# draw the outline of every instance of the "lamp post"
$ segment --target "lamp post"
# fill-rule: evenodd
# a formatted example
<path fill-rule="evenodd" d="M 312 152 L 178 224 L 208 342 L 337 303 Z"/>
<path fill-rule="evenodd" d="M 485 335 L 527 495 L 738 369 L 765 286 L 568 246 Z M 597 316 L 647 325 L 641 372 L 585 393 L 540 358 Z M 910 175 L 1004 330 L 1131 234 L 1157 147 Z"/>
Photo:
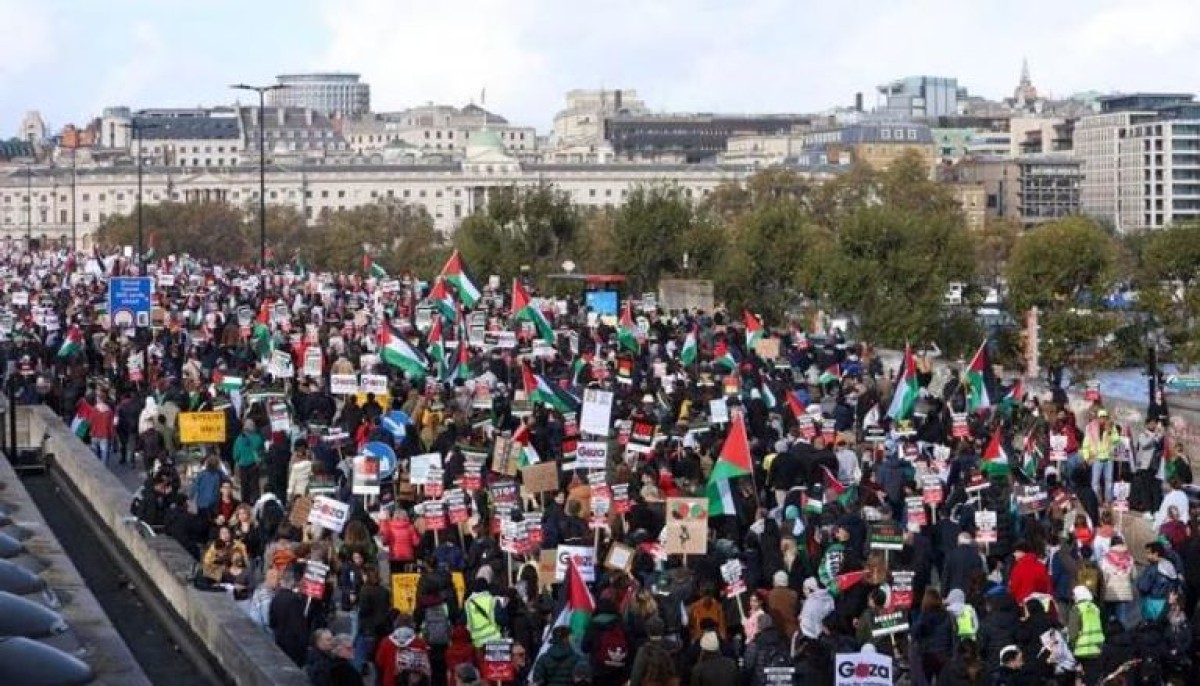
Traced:
<path fill-rule="evenodd" d="M 77 184 L 77 145 L 71 148 L 72 153 L 71 158 L 72 163 L 71 188 L 71 250 L 73 254 L 78 251 L 77 238 L 76 210 Z"/>
<path fill-rule="evenodd" d="M 27 183 L 26 202 L 26 223 L 27 235 L 26 250 L 32 251 L 32 165 L 27 163 L 25 167 Z"/>
<path fill-rule="evenodd" d="M 137 204 L 137 234 L 138 238 L 137 253 L 138 275 L 144 277 L 146 272 L 144 255 L 145 251 L 144 242 L 143 195 L 143 166 L 142 133 L 149 128 L 154 128 L 151 124 L 140 123 L 136 118 L 132 118 L 130 123 L 121 125 L 132 132 L 136 146 Z"/>
<path fill-rule="evenodd" d="M 260 268 L 266 269 L 266 242 L 265 229 L 266 225 L 265 210 L 265 135 L 264 120 L 265 98 L 266 93 L 287 88 L 286 84 L 278 84 L 263 86 L 254 86 L 243 83 L 231 85 L 231 89 L 251 91 L 258 94 L 259 104 L 257 121 L 258 129 L 258 147 L 260 160 L 259 179 L 259 217 L 260 239 Z"/>

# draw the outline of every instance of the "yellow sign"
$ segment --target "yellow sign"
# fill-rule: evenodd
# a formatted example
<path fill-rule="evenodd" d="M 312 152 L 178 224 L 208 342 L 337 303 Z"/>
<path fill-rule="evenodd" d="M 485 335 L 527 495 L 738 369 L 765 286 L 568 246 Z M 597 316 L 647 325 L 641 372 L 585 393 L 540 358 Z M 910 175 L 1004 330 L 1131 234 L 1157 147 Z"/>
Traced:
<path fill-rule="evenodd" d="M 224 443 L 226 439 L 226 413 L 221 411 L 212 411 L 208 412 L 190 412 L 180 413 L 177 418 L 180 435 L 180 442 L 185 444 L 206 443 Z"/>
<path fill-rule="evenodd" d="M 399 613 L 414 614 L 418 597 L 417 592 L 420 574 L 416 573 L 401 573 L 392 575 L 392 592 L 393 606 Z M 452 582 L 455 589 L 460 607 L 465 597 L 465 578 L 461 572 L 452 572 Z"/>

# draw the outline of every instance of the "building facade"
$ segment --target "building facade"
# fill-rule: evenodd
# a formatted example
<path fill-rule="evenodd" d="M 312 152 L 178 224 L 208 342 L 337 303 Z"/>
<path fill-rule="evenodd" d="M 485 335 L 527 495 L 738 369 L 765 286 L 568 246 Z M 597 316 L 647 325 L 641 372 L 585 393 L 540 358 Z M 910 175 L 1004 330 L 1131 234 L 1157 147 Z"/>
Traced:
<path fill-rule="evenodd" d="M 1080 161 L 1068 155 L 1029 155 L 1012 158 L 1004 157 L 976 158 L 964 160 L 955 168 L 953 176 L 958 182 L 981 185 L 986 196 L 986 215 L 993 217 L 1007 219 L 1028 228 L 1041 223 L 1079 214 L 1081 207 L 1081 185 L 1082 175 Z"/>
<path fill-rule="evenodd" d="M 568 194 L 573 202 L 584 207 L 619 207 L 637 187 L 661 184 L 676 184 L 687 197 L 700 200 L 724 182 L 745 180 L 752 169 L 718 165 L 529 164 L 507 154 L 495 133 L 486 132 L 473 141 L 462 161 L 445 164 L 396 165 L 363 163 L 278 165 L 267 168 L 267 204 L 291 206 L 313 223 L 325 212 L 336 212 L 387 199 L 400 201 L 427 211 L 438 229 L 450 233 L 464 218 L 485 206 L 494 188 L 548 184 Z M 137 171 L 132 166 L 81 168 L 76 173 L 75 195 L 71 198 L 71 167 L 38 168 L 28 180 L 20 167 L 0 175 L 0 237 L 24 237 L 25 183 L 33 185 L 32 235 L 54 239 L 70 235 L 69 212 L 74 201 L 81 244 L 111 215 L 132 213 L 136 206 Z M 143 199 L 146 204 L 211 200 L 252 208 L 258 201 L 258 170 L 253 164 L 222 167 L 150 166 L 143 170 Z"/>
<path fill-rule="evenodd" d="M 878 170 L 886 170 L 892 163 L 903 155 L 915 152 L 932 174 L 937 162 L 936 147 L 929 128 L 926 124 L 909 121 L 864 121 L 851 125 L 808 132 L 805 149 L 797 158 L 801 167 L 848 166 L 855 163 L 864 164 Z"/>
<path fill-rule="evenodd" d="M 477 105 L 471 104 L 461 108 L 445 105 L 428 105 L 392 113 L 380 113 L 347 120 L 342 123 L 342 135 L 355 153 L 369 157 L 381 154 L 389 148 L 404 147 L 414 151 L 415 156 L 441 155 L 456 159 L 464 155 L 473 135 L 488 130 L 497 133 L 506 151 L 521 158 L 532 161 L 538 150 L 537 134 L 533 127 L 510 124 L 508 120 Z"/>
<path fill-rule="evenodd" d="M 1128 126 L 1119 142 L 1119 156 L 1117 206 L 1118 226 L 1123 232 L 1162 228 L 1176 223 L 1200 219 L 1200 104 L 1184 108 L 1176 108 L 1174 112 L 1160 112 L 1160 116 L 1148 121 Z"/>
<path fill-rule="evenodd" d="M 348 117 L 358 116 L 370 112 L 370 85 L 360 82 L 360 75 L 352 73 L 327 72 L 323 73 L 307 73 L 285 74 L 276 77 L 277 84 L 286 87 L 266 93 L 266 104 L 275 107 L 293 107 L 314 110 L 326 116 L 338 114 Z"/>
<path fill-rule="evenodd" d="M 960 89 L 956 78 L 927 76 L 911 76 L 878 86 L 878 91 L 882 99 L 880 110 L 885 115 L 900 119 L 922 119 L 960 115 L 959 99 L 966 99 L 966 89 Z"/>

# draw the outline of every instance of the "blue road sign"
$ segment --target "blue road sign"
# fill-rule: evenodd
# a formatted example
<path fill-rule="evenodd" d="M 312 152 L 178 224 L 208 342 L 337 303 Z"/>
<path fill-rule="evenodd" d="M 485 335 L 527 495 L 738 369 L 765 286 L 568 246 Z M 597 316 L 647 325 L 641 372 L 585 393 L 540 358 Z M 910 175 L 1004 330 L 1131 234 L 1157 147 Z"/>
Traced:
<path fill-rule="evenodd" d="M 125 328 L 150 326 L 152 279 L 148 277 L 116 277 L 109 280 L 109 297 L 108 301 L 110 321 L 114 327 Z"/>

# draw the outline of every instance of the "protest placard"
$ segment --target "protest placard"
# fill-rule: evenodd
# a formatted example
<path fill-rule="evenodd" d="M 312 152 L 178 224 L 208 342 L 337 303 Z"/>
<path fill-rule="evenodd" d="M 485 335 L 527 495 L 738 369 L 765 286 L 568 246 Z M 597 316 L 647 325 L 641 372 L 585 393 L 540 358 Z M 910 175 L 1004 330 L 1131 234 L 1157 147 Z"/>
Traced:
<path fill-rule="evenodd" d="M 226 439 L 226 413 L 222 411 L 211 411 L 207 412 L 184 412 L 179 414 L 177 418 L 180 436 L 180 442 L 185 444 L 212 443 L 223 444 Z"/>
<path fill-rule="evenodd" d="M 313 504 L 308 516 L 307 523 L 340 533 L 348 519 L 350 506 L 327 496 L 318 496 L 313 499 Z"/>
<path fill-rule="evenodd" d="M 608 437 L 610 428 L 612 408 L 614 394 L 609 391 L 589 388 L 584 390 L 581 417 L 579 425 L 582 432 L 589 435 Z"/>

